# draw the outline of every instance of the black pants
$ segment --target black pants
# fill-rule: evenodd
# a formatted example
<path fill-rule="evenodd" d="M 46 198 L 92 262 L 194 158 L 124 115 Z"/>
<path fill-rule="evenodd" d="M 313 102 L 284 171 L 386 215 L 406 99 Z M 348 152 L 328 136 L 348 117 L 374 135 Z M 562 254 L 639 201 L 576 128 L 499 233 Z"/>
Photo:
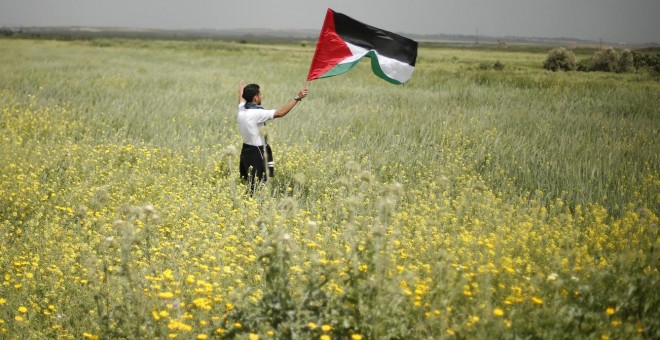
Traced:
<path fill-rule="evenodd" d="M 241 178 L 249 182 L 252 192 L 256 183 L 257 182 L 266 181 L 267 177 L 265 173 L 266 169 L 266 164 L 273 161 L 272 150 L 269 145 L 264 146 L 256 146 L 245 144 L 243 144 L 240 157 L 240 164 L 239 169 Z M 269 164 L 269 177 L 274 176 L 274 167 Z"/>

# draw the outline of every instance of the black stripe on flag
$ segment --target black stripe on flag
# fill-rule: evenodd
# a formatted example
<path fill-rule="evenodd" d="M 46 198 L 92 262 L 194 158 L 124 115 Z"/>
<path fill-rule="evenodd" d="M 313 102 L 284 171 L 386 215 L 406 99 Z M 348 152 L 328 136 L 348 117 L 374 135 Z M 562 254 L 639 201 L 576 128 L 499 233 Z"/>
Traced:
<path fill-rule="evenodd" d="M 381 55 L 401 61 L 415 67 L 418 44 L 417 42 L 394 33 L 384 30 L 362 23 L 343 14 L 334 12 L 335 32 L 347 42 L 364 48 L 369 50 L 374 49 Z"/>

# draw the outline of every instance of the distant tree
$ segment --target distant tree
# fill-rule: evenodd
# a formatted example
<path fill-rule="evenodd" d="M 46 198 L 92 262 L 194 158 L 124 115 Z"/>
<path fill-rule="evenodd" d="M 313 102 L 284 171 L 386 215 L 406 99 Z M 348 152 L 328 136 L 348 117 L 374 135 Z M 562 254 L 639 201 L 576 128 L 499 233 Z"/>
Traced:
<path fill-rule="evenodd" d="M 6 36 L 6 37 L 10 37 L 14 36 L 15 33 L 14 32 L 11 28 L 7 28 L 3 27 L 1 28 L 0 29 L 0 34 Z"/>
<path fill-rule="evenodd" d="M 562 47 L 556 48 L 550 51 L 543 65 L 544 68 L 553 71 L 571 71 L 577 69 L 577 60 L 575 55 L 573 52 Z"/>

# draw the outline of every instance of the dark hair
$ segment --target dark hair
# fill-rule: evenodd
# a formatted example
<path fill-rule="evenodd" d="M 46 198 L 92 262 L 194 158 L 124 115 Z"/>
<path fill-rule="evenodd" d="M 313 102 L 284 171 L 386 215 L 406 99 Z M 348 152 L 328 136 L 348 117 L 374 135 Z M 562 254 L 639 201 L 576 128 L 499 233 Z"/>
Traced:
<path fill-rule="evenodd" d="M 250 84 L 244 87 L 242 96 L 246 101 L 247 103 L 252 102 L 253 98 L 260 93 L 260 89 L 259 85 L 255 84 Z"/>

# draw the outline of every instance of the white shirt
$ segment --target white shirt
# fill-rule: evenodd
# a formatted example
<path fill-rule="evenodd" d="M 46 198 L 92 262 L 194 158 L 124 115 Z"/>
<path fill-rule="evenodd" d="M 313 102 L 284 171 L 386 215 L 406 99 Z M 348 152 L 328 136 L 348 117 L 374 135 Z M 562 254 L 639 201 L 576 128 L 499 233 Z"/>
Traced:
<path fill-rule="evenodd" d="M 260 146 L 264 145 L 263 139 L 259 132 L 259 128 L 265 125 L 265 122 L 273 119 L 276 110 L 258 109 L 245 109 L 245 103 L 241 102 L 238 107 L 238 113 L 237 117 L 240 133 L 245 144 L 256 146 Z"/>

